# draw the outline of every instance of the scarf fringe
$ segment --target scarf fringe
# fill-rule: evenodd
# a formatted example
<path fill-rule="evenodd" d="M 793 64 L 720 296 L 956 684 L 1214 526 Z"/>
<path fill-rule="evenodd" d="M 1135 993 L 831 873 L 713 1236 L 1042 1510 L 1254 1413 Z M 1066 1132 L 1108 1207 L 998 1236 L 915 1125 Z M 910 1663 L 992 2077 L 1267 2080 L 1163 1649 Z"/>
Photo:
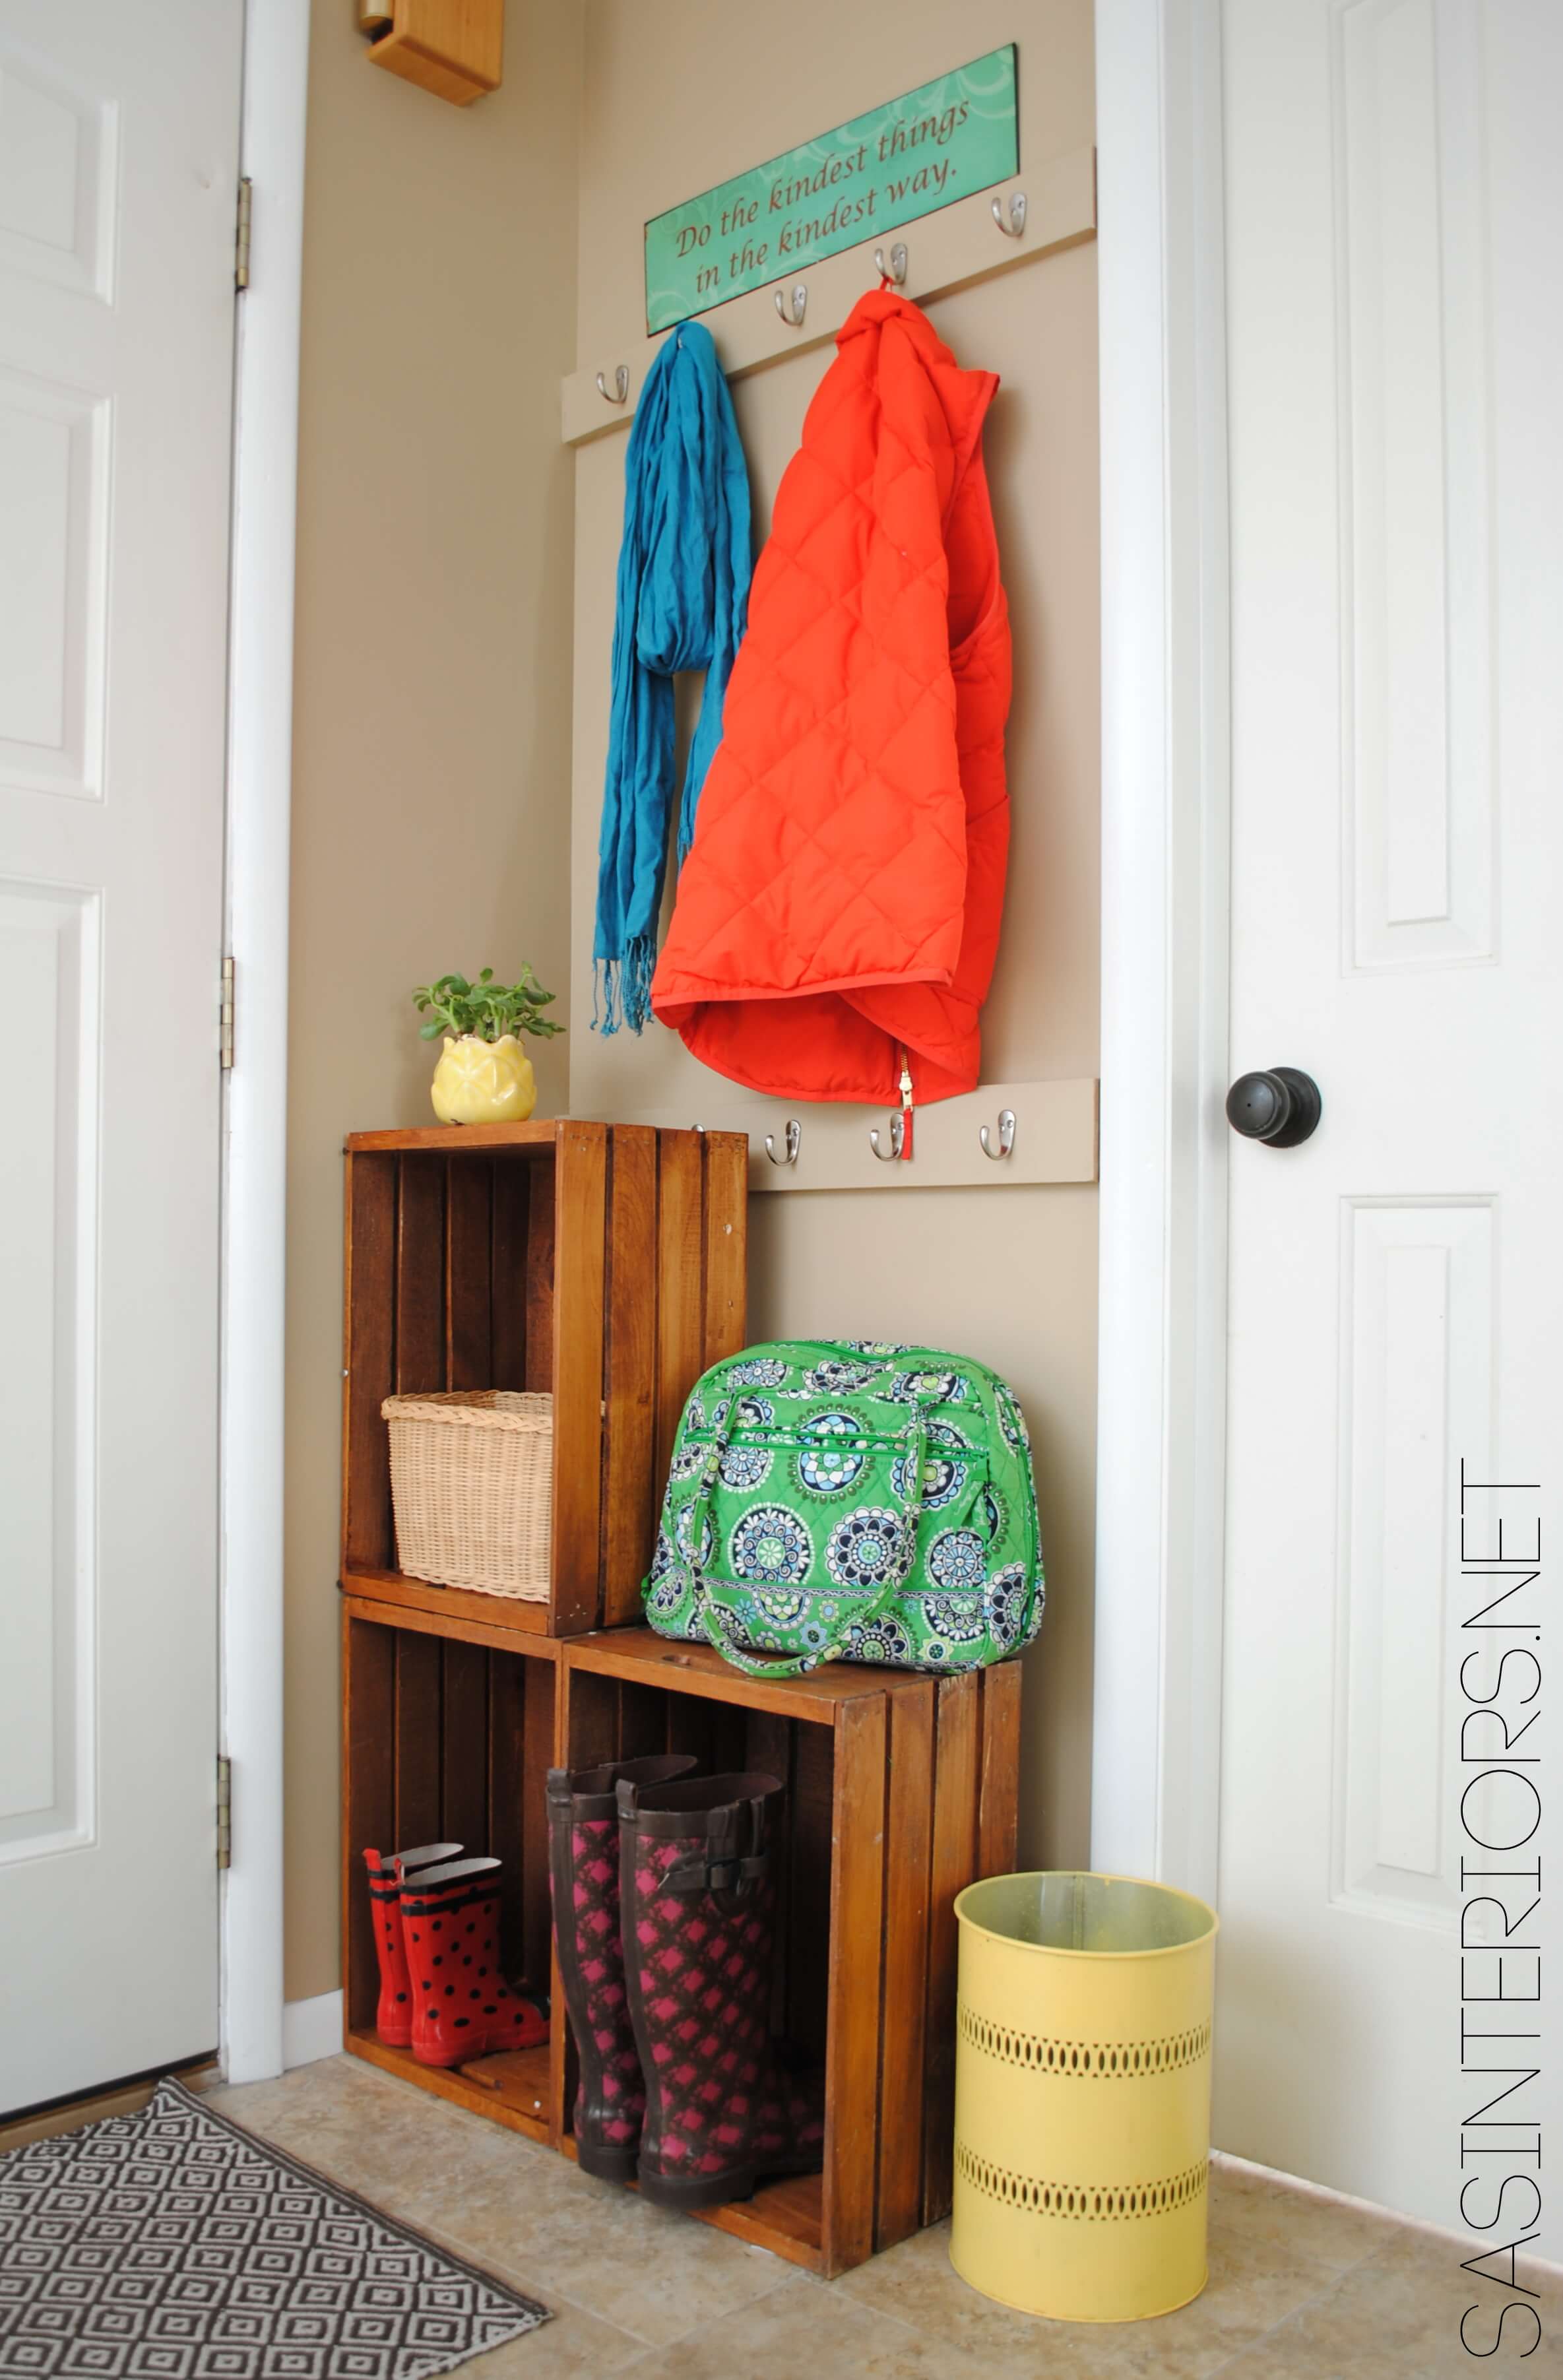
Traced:
<path fill-rule="evenodd" d="M 610 1038 L 625 1026 L 637 1037 L 650 1018 L 650 991 L 656 959 L 655 941 L 650 936 L 633 937 L 622 957 L 594 959 L 593 1029 L 604 1038 Z"/>

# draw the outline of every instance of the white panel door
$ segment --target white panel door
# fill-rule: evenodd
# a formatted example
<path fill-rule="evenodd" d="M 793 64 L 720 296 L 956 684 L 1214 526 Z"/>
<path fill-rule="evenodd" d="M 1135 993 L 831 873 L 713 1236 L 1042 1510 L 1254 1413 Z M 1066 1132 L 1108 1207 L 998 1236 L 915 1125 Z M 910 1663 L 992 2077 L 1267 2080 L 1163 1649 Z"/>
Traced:
<path fill-rule="evenodd" d="M 1563 1441 L 1563 441 L 1557 429 L 1563 377 L 1563 12 L 1555 0 L 1228 0 L 1225 27 L 1233 686 L 1233 1072 L 1290 1064 L 1316 1077 L 1323 1122 L 1298 1148 L 1236 1139 L 1231 1149 L 1228 1568 L 1220 1876 L 1224 1922 L 1216 2113 L 1218 2146 L 1449 2226 L 1487 2223 L 1501 2174 L 1533 2175 L 1549 2074 L 1524 2082 L 1539 2027 L 1537 1952 L 1492 1948 L 1534 1899 L 1532 1787 L 1553 1730 L 1533 1658 L 1546 1599 L 1524 1556 L 1555 1557 Z M 1537 2197 L 1518 2188 L 1488 2245 L 1522 2234 Z M 1478 1905 L 1483 1868 L 1522 1871 L 1491 1887 L 1503 1904 Z M 1535 1945 L 1546 1903 L 1511 1939 Z"/>
<path fill-rule="evenodd" d="M 214 993 L 221 949 L 229 480 L 241 0 L 0 0 L 0 969 L 12 1063 L 0 1162 L 0 2113 L 209 2051 L 219 2039 L 215 1863 L 219 1100 Z"/>

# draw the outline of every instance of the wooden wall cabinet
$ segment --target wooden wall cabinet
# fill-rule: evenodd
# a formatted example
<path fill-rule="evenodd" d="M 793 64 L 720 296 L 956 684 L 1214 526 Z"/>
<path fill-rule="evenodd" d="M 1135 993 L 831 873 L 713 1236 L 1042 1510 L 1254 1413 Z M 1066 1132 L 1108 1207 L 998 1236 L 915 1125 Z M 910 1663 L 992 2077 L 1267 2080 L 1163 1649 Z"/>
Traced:
<path fill-rule="evenodd" d="M 685 1397 L 705 1367 L 745 1343 L 746 1148 L 743 1135 L 566 1121 L 360 1133 L 346 1145 L 342 1580 L 345 1591 L 491 1627 L 559 1636 L 637 1619 L 667 1463 Z M 553 1401 L 552 1580 L 548 1604 L 429 1585 L 397 1572 L 383 1398 L 393 1393 L 487 1388 L 551 1391 Z"/>
<path fill-rule="evenodd" d="M 454 104 L 464 106 L 501 85 L 503 66 L 503 0 L 386 0 L 387 29 L 373 41 L 369 53 L 370 61 Z"/>

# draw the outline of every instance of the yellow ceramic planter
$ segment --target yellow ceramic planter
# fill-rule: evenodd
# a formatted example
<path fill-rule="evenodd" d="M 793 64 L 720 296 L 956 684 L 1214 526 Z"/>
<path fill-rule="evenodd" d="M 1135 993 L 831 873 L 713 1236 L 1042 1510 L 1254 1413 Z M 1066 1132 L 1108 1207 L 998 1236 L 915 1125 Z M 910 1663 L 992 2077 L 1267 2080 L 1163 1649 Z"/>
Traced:
<path fill-rule="evenodd" d="M 1195 2297 L 1206 2283 L 1214 1912 L 1190 1895 L 1149 1882 L 1066 1872 L 1000 1876 L 971 1885 L 959 1897 L 959 1993 L 951 2264 L 974 2288 L 1013 2308 L 1070 2322 L 1127 2322 L 1166 2313 Z"/>
<path fill-rule="evenodd" d="M 537 1094 L 533 1066 L 515 1036 L 507 1035 L 492 1044 L 478 1036 L 445 1037 L 431 1085 L 431 1103 L 442 1123 L 522 1123 L 533 1114 Z"/>

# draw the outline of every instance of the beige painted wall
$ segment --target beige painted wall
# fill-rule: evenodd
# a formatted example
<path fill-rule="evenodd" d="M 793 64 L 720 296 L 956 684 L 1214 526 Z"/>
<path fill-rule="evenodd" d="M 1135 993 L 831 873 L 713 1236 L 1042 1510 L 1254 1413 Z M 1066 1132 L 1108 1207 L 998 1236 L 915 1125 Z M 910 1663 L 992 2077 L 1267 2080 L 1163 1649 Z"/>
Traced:
<path fill-rule="evenodd" d="M 558 381 L 574 364 L 579 16 L 558 0 L 509 0 L 503 88 L 459 111 L 368 65 L 350 0 L 313 0 L 305 231 L 293 845 L 287 1305 L 285 1994 L 294 1999 L 333 1989 L 337 1983 L 337 1603 L 341 1140 L 348 1128 L 426 1121 L 430 1064 L 406 993 L 432 973 L 531 959 L 567 1013 L 572 462 L 558 442 Z M 564 1106 L 567 1041 L 538 1046 L 541 1107 Z"/>
<path fill-rule="evenodd" d="M 1013 1379 L 1033 1426 L 1049 1580 L 1049 1617 L 1029 1665 L 1021 1855 L 1042 1864 L 1083 1863 L 1088 1852 L 1097 1197 L 1091 1189 L 981 1189 L 782 1195 L 751 1201 L 751 1336 L 812 1333 L 920 1339 L 973 1352 Z M 935 301 L 929 313 L 963 363 L 997 369 L 1004 382 L 990 417 L 987 451 L 1015 636 L 1015 697 L 1009 738 L 1013 837 L 1003 946 L 985 1023 L 985 1075 L 994 1082 L 1097 1073 L 1098 713 L 1095 249 L 1085 245 Z M 847 12 L 832 0 L 735 11 L 722 0 L 588 0 L 581 164 L 578 367 L 609 366 L 639 332 L 642 222 L 660 209 L 1014 36 L 1029 92 L 1040 94 L 1040 154 L 1076 150 L 1095 137 L 1090 0 L 1044 0 L 1020 12 L 991 1 L 917 0 Z M 674 1107 L 694 1119 L 736 1091 L 704 1071 L 662 1027 L 605 1042 L 589 1033 L 589 965 L 625 438 L 620 433 L 577 449 L 572 975 L 578 1027 L 571 1041 L 570 1098 L 576 1111 L 609 1115 Z M 733 389 L 762 536 L 778 479 L 796 444 L 806 406 L 833 354 L 829 347 L 776 362 Z"/>

